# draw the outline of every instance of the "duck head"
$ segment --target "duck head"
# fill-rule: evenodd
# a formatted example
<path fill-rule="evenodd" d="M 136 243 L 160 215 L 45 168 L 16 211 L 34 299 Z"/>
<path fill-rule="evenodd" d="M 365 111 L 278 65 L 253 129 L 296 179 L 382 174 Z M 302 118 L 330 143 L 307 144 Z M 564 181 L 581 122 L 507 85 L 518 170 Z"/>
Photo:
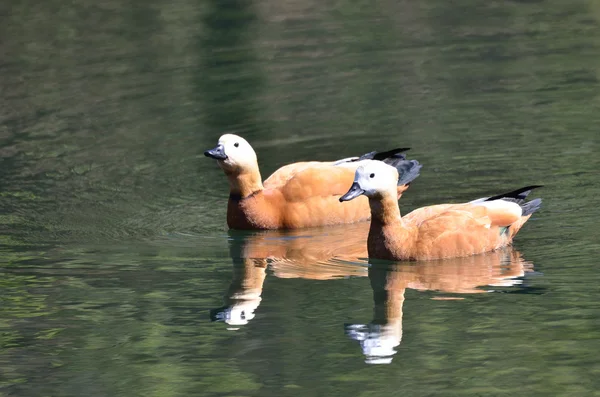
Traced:
<path fill-rule="evenodd" d="M 227 173 L 240 174 L 248 170 L 253 170 L 258 168 L 257 157 L 255 151 L 247 141 L 243 138 L 233 134 L 224 134 L 219 139 L 216 147 L 204 152 L 205 156 L 215 159 L 221 168 Z"/>
<path fill-rule="evenodd" d="M 375 198 L 387 195 L 396 196 L 396 188 L 399 176 L 398 172 L 395 168 L 377 160 L 366 160 L 364 164 L 358 167 L 355 173 L 354 181 L 351 187 L 347 193 L 340 197 L 339 201 L 348 201 L 356 198 L 363 194 L 370 198 Z"/>

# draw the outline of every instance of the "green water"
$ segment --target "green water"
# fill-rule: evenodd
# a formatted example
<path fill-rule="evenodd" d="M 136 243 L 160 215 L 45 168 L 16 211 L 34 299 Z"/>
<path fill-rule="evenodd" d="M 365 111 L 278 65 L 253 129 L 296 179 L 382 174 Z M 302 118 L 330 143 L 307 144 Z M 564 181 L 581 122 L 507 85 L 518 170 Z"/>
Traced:
<path fill-rule="evenodd" d="M 600 83 L 600 4 L 596 1 L 348 1 L 213 1 L 44 1 L 4 2 L 0 7 L 0 396 L 515 396 L 600 396 L 600 275 L 596 268 L 600 245 L 598 235 Z M 432 264 L 372 264 L 359 257 L 340 259 L 334 255 L 350 251 L 355 226 L 284 234 L 228 232 L 225 223 L 227 182 L 216 164 L 202 155 L 224 131 L 244 135 L 256 149 L 264 177 L 284 163 L 309 159 L 336 159 L 378 149 L 407 146 L 425 168 L 401 201 L 402 211 L 445 201 L 464 201 L 532 184 L 546 185 L 531 196 L 543 197 L 544 205 L 516 236 L 515 250 L 469 260 Z M 370 343 L 394 347 L 382 365 L 370 365 L 359 340 L 367 335 Z M 237 325 L 211 321 L 221 310 L 233 319 L 244 317 Z"/>

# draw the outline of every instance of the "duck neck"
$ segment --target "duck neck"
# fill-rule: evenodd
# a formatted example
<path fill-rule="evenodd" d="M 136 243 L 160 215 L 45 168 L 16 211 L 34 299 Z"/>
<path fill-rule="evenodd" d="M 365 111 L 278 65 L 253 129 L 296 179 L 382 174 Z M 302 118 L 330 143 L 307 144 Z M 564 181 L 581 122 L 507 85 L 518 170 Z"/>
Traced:
<path fill-rule="evenodd" d="M 379 197 L 369 199 L 369 203 L 371 212 L 371 222 L 381 226 L 402 223 L 401 215 L 396 196 L 388 194 L 385 194 Z"/>
<path fill-rule="evenodd" d="M 405 225 L 401 217 L 396 197 L 390 195 L 370 199 L 371 216 L 371 220 L 367 242 L 368 253 L 370 258 L 390 260 L 396 260 L 407 256 L 407 246 L 406 242 L 409 232 Z"/>
<path fill-rule="evenodd" d="M 247 198 L 263 190 L 264 189 L 261 176 L 258 167 L 248 170 L 243 170 L 236 172 L 226 173 L 230 186 L 230 195 L 239 199 Z"/>

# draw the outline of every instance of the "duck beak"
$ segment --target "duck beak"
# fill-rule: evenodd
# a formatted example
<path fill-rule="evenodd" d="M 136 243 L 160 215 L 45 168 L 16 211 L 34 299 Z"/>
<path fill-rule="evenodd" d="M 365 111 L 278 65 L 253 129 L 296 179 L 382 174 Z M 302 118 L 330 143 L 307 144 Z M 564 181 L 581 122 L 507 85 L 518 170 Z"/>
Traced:
<path fill-rule="evenodd" d="M 205 151 L 204 154 L 205 156 L 218 160 L 225 160 L 229 157 L 224 153 L 224 148 L 222 144 L 218 144 L 215 148 Z"/>
<path fill-rule="evenodd" d="M 338 199 L 340 202 L 347 201 L 351 200 L 363 194 L 364 194 L 365 191 L 361 188 L 357 182 L 353 182 L 353 183 L 349 191 Z"/>

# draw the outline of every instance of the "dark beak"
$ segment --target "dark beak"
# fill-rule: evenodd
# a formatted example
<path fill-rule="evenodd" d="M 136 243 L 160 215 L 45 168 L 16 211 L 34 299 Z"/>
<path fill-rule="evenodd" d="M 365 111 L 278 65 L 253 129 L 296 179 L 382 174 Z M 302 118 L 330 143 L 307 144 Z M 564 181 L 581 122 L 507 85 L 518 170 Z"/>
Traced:
<path fill-rule="evenodd" d="M 363 189 L 361 189 L 357 182 L 354 182 L 348 192 L 339 198 L 339 202 L 347 201 L 351 200 L 361 195 L 365 192 Z"/>
<path fill-rule="evenodd" d="M 224 151 L 224 149 L 223 145 L 219 144 L 218 146 L 210 150 L 205 151 L 204 154 L 205 156 L 210 157 L 217 160 L 224 160 L 228 158 Z"/>

